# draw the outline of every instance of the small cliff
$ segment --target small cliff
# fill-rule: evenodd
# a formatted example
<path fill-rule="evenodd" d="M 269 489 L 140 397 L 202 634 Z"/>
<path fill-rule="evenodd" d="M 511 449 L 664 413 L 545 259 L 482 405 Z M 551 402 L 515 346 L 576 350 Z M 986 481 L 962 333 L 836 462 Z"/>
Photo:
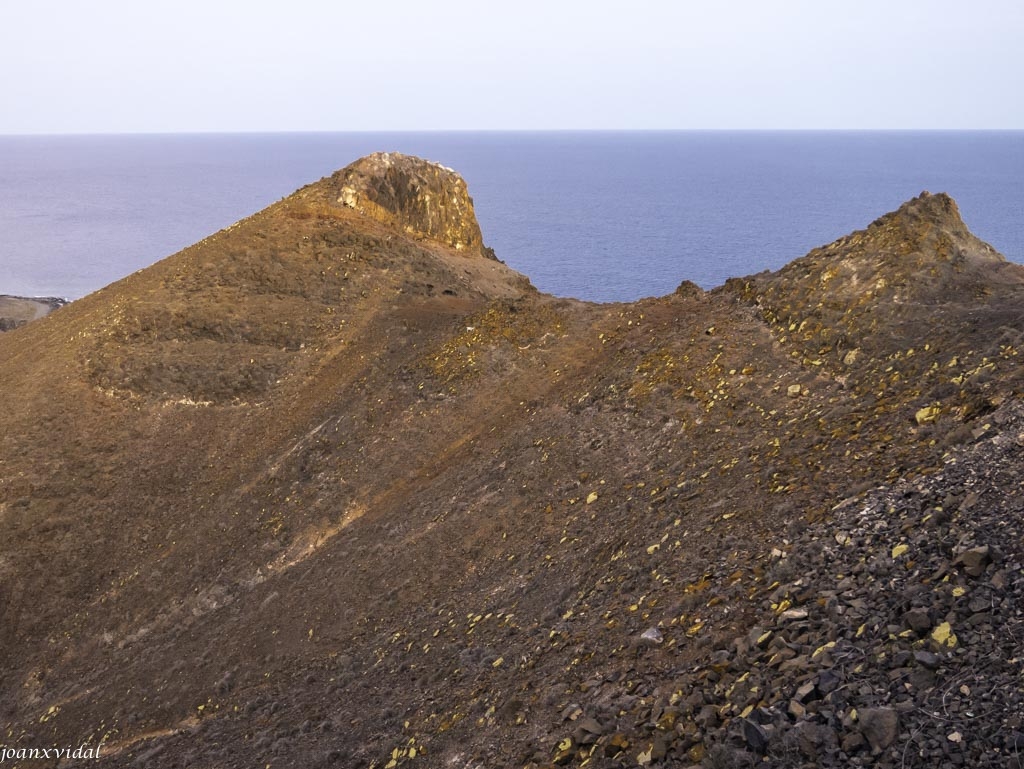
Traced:
<path fill-rule="evenodd" d="M 337 202 L 377 220 L 394 226 L 411 235 L 432 239 L 458 250 L 494 258 L 493 251 L 485 247 L 465 181 L 454 171 L 441 165 L 399 153 L 374 153 L 350 165 L 333 176 L 332 183 L 337 192 Z"/>

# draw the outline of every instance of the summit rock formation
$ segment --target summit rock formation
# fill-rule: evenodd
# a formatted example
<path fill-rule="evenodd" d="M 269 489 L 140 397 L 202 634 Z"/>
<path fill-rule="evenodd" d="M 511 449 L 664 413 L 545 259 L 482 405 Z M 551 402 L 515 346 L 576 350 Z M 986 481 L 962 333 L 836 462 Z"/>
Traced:
<path fill-rule="evenodd" d="M 493 251 L 485 247 L 465 181 L 455 171 L 435 163 L 420 162 L 415 158 L 397 153 L 376 153 L 355 162 L 331 178 L 339 194 L 337 201 L 380 221 L 397 226 L 408 234 L 430 238 L 461 251 L 478 252 L 493 258 Z"/>
<path fill-rule="evenodd" d="M 628 304 L 601 305 L 547 296 L 485 252 L 464 184 L 452 171 L 394 153 L 366 158 L 167 259 L 0 338 L 0 681 L 2 745 L 13 749 L 103 743 L 100 766 L 120 767 L 863 766 L 1013 766 L 1024 747 L 1022 674 L 1024 527 L 1021 520 L 1023 268 L 1006 261 L 968 231 L 949 197 L 924 194 L 870 225 L 776 271 Z"/>

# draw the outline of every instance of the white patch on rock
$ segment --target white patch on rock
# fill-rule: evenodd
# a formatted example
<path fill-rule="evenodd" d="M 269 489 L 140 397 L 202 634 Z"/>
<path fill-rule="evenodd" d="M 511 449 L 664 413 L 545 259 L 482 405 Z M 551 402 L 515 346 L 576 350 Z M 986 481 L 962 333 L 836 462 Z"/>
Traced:
<path fill-rule="evenodd" d="M 349 186 L 344 186 L 341 191 L 341 194 L 337 202 L 341 203 L 347 207 L 356 208 L 358 203 L 358 194 L 355 189 Z"/>

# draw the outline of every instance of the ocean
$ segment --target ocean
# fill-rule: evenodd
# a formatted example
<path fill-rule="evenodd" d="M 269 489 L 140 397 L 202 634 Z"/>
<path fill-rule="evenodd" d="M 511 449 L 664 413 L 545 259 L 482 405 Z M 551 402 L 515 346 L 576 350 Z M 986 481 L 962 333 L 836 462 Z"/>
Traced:
<path fill-rule="evenodd" d="M 503 261 L 525 274 L 544 292 L 596 301 L 624 301 L 671 292 L 684 279 L 710 289 L 728 278 L 776 268 L 816 247 L 862 227 L 924 190 L 951 193 L 970 229 L 1014 262 L 1024 261 L 1024 132 L 514 132 L 237 134 L 0 137 L 0 293 L 77 298 L 153 263 L 375 150 L 417 154 L 456 169 L 466 178 L 486 241 Z"/>

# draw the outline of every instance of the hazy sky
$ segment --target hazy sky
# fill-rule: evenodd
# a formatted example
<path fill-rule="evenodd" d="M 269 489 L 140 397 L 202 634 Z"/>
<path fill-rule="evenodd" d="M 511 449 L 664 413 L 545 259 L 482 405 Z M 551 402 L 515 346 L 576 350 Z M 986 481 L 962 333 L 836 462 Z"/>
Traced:
<path fill-rule="evenodd" d="M 729 2 L 674 0 L 516 0 L 504 4 L 475 0 L 377 0 L 370 2 L 328 0 L 0 0 L 0 133 L 60 132 L 658 128 L 1024 128 L 1024 4 L 1019 0 L 736 0 Z"/>

